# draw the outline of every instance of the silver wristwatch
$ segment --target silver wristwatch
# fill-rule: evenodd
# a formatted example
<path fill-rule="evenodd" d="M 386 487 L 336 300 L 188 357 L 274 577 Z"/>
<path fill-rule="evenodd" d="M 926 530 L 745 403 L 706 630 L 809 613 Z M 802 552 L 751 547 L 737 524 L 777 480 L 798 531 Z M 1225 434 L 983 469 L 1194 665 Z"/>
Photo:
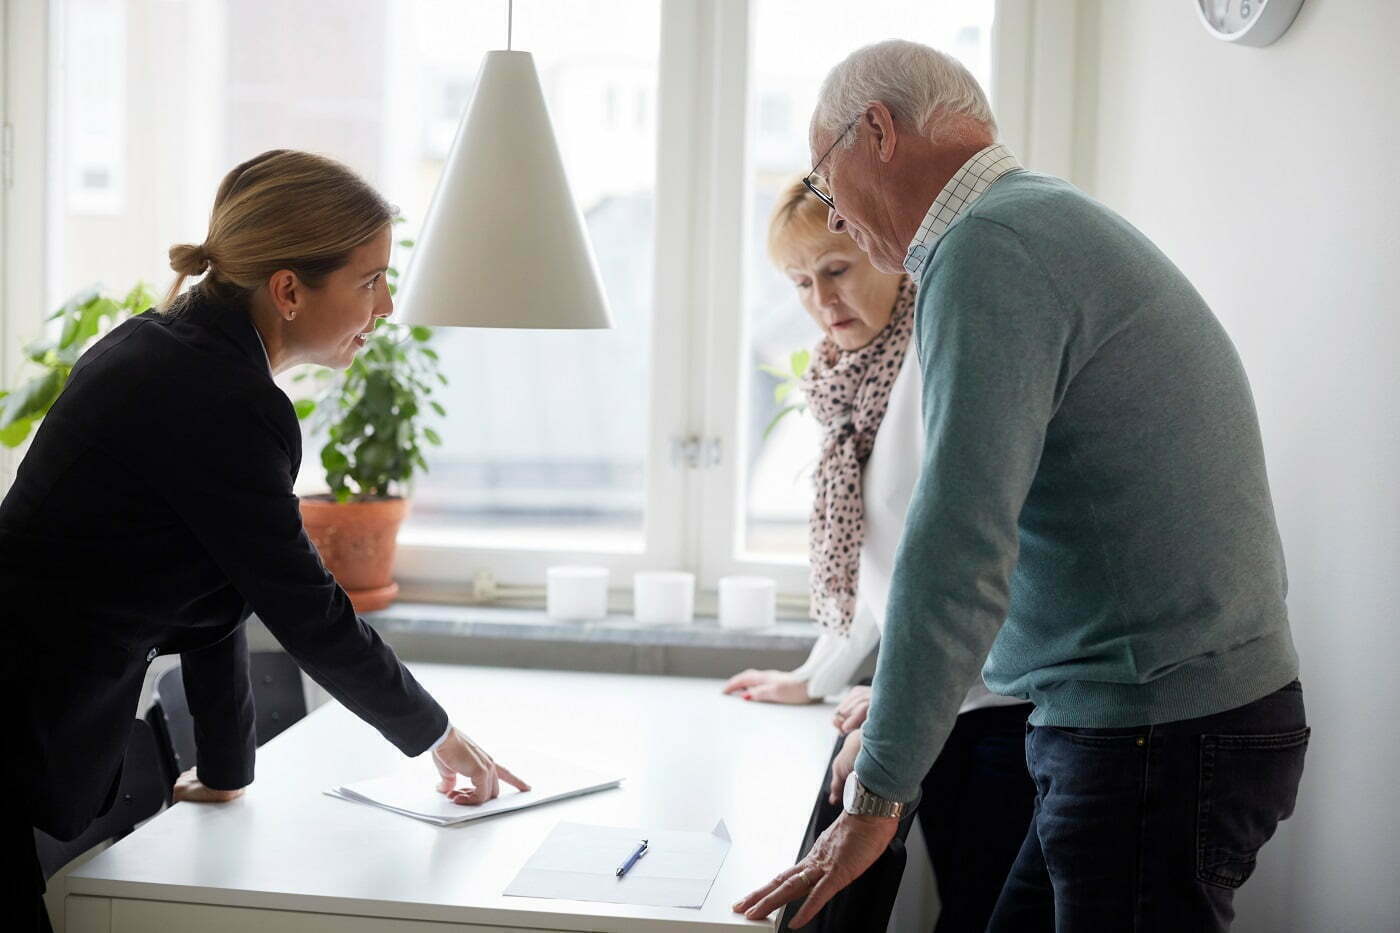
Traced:
<path fill-rule="evenodd" d="M 845 812 L 853 815 L 900 819 L 905 815 L 908 804 L 888 800 L 877 795 L 863 785 L 853 770 L 848 776 L 844 785 L 843 802 Z"/>

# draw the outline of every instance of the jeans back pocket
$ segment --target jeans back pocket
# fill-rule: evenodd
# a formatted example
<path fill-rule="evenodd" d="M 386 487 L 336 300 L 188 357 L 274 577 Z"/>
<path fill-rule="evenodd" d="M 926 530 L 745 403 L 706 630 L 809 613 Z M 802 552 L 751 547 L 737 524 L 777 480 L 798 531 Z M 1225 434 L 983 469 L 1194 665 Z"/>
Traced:
<path fill-rule="evenodd" d="M 1285 733 L 1244 735 L 1201 735 L 1197 836 L 1197 876 L 1200 881 L 1230 888 L 1239 888 L 1255 869 L 1257 853 L 1273 835 L 1279 822 L 1292 815 L 1303 768 L 1305 754 L 1311 730 L 1306 727 Z"/>

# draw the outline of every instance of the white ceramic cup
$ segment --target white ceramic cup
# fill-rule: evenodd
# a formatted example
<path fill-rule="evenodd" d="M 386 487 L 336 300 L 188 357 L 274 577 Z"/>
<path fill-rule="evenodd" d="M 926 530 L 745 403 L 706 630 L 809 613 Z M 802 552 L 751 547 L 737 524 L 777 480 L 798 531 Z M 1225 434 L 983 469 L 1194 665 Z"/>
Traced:
<path fill-rule="evenodd" d="M 763 628 L 774 625 L 776 620 L 776 587 L 773 579 L 759 576 L 727 576 L 719 579 L 719 623 L 722 628 L 731 629 Z"/>
<path fill-rule="evenodd" d="M 578 621 L 602 620 L 606 617 L 609 576 L 608 568 L 591 566 L 557 566 L 548 568 L 546 574 L 546 605 L 548 617 L 555 620 Z"/>
<path fill-rule="evenodd" d="M 664 625 L 687 624 L 693 622 L 695 578 L 693 574 L 687 572 L 650 571 L 634 574 L 634 615 L 637 622 L 644 625 Z"/>

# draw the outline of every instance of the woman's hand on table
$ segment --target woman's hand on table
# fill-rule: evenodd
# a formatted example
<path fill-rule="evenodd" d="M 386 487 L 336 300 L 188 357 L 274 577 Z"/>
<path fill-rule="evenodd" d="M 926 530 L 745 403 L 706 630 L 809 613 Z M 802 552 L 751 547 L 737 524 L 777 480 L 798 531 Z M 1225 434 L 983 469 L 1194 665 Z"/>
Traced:
<path fill-rule="evenodd" d="M 870 704 L 871 690 L 870 686 L 852 686 L 839 704 L 833 718 L 834 725 L 842 733 L 848 734 L 861 727 L 866 718 Z"/>
<path fill-rule="evenodd" d="M 832 762 L 831 771 L 831 782 L 829 790 L 829 802 L 834 805 L 841 802 L 847 777 L 852 773 L 856 759 L 861 748 L 862 734 L 859 729 L 848 733 L 840 751 Z"/>
<path fill-rule="evenodd" d="M 499 796 L 501 780 L 523 792 L 530 790 L 530 786 L 501 765 L 495 762 L 490 755 L 454 727 L 442 744 L 432 751 L 432 758 L 439 775 L 438 791 L 456 803 L 466 805 L 479 805 Z M 459 774 L 469 778 L 471 788 L 457 788 L 457 778 Z"/>
<path fill-rule="evenodd" d="M 813 701 L 807 690 L 807 682 L 785 671 L 748 669 L 731 677 L 723 687 L 723 693 L 730 695 L 739 695 L 742 699 L 755 701 L 788 704 L 806 704 Z"/>
<path fill-rule="evenodd" d="M 244 795 L 244 789 L 222 790 L 206 787 L 198 777 L 196 768 L 190 768 L 181 774 L 174 785 L 172 793 L 172 802 L 220 803 L 230 801 Z"/>

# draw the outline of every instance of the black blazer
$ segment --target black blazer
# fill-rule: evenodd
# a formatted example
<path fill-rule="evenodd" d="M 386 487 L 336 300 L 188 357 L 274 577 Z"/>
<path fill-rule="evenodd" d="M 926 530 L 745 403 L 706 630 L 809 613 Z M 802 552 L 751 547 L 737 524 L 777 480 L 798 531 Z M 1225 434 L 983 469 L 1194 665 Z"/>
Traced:
<path fill-rule="evenodd" d="M 121 323 L 86 352 L 38 432 L 0 509 L 0 683 L 12 718 L 7 774 L 40 829 L 70 839 L 109 805 L 147 667 L 157 655 L 179 653 L 195 725 L 200 779 L 212 788 L 241 788 L 253 779 L 255 737 L 244 622 L 254 611 L 303 668 L 335 697 L 411 757 L 423 752 L 447 729 L 447 716 L 354 610 L 304 532 L 293 485 L 301 460 L 301 433 L 290 401 L 272 380 L 260 341 L 247 313 L 198 293 L 177 318 L 149 312 Z"/>

